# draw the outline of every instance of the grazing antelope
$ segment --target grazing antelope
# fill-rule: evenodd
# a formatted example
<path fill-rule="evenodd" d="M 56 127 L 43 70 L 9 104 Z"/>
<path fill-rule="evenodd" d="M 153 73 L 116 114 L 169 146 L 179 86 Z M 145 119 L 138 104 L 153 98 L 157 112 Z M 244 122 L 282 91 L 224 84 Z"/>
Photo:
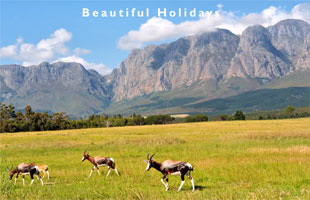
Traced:
<path fill-rule="evenodd" d="M 44 173 L 42 178 L 46 177 L 45 176 L 46 173 L 48 177 L 49 180 L 49 176 L 48 165 L 42 164 L 37 164 L 36 166 L 39 168 L 39 172 L 43 172 Z"/>
<path fill-rule="evenodd" d="M 98 175 L 100 176 L 99 167 L 104 166 L 108 166 L 109 172 L 108 170 L 107 176 L 108 176 L 111 170 L 111 168 L 114 169 L 114 170 L 119 177 L 119 174 L 116 168 L 115 167 L 115 162 L 113 158 L 107 157 L 98 157 L 100 156 L 92 157 L 90 156 L 88 152 L 86 155 L 86 150 L 85 150 L 83 155 L 82 162 L 86 159 L 92 163 L 94 165 L 91 170 L 89 177 L 90 178 L 94 169 L 97 168 Z"/>
<path fill-rule="evenodd" d="M 164 175 L 161 180 L 161 181 L 164 185 L 166 188 L 166 192 L 168 189 L 168 176 L 171 175 L 180 175 L 181 177 L 181 184 L 179 187 L 178 192 L 180 191 L 185 181 L 183 176 L 187 175 L 189 179 L 190 179 L 192 183 L 193 191 L 195 190 L 194 181 L 190 173 L 193 169 L 192 165 L 188 163 L 180 161 L 176 161 L 166 160 L 163 162 L 157 162 L 153 160 L 152 159 L 155 154 L 154 154 L 150 157 L 149 158 L 149 153 L 147 156 L 147 160 L 144 161 L 147 163 L 146 171 L 149 171 L 152 167 L 159 171 Z M 166 183 L 165 184 L 164 179 L 166 179 Z"/>
<path fill-rule="evenodd" d="M 16 181 L 20 173 L 22 175 L 23 179 L 23 185 L 25 185 L 24 176 L 27 174 L 29 174 L 32 180 L 30 184 L 31 186 L 34 180 L 33 175 L 36 175 L 41 182 L 41 183 L 43 187 L 43 181 L 40 175 L 38 166 L 37 166 L 33 163 L 29 164 L 21 163 L 14 169 L 13 170 L 9 170 L 10 172 L 10 179 L 11 181 L 13 177 L 15 173 L 16 174 L 15 181 L 14 185 L 15 183 L 16 185 Z"/>

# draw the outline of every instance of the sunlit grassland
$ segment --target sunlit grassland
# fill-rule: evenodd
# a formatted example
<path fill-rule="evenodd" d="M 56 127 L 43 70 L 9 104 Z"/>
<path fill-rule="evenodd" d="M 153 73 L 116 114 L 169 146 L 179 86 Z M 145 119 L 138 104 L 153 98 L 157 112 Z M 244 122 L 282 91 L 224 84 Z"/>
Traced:
<path fill-rule="evenodd" d="M 300 119 L 255 121 L 210 122 L 182 124 L 90 129 L 4 134 L 0 135 L 1 164 L 1 199 L 8 199 L 170 199 L 310 199 L 310 118 Z M 187 161 L 194 166 L 193 176 L 197 190 L 192 193 L 190 180 L 186 179 L 182 190 L 178 194 L 177 189 L 181 181 L 179 176 L 171 176 L 169 180 L 170 191 L 166 192 L 164 187 L 160 181 L 162 175 L 153 169 L 146 173 L 144 161 L 148 152 L 157 153 L 153 160 L 160 161 L 167 159 Z M 37 179 L 30 188 L 30 178 L 26 176 L 26 186 L 22 186 L 22 178 L 18 180 L 16 185 L 9 181 L 6 166 L 16 165 L 22 162 L 28 163 L 32 162 L 49 164 L 51 179 L 43 178 L 46 184 L 42 187 Z M 116 161 L 116 166 L 121 175 L 119 177 L 112 171 L 109 177 L 105 177 L 107 169 L 102 166 L 100 178 L 95 170 L 92 177 L 87 179 L 92 165 L 87 161 L 80 162 L 85 148 L 93 155 L 110 156 Z"/>

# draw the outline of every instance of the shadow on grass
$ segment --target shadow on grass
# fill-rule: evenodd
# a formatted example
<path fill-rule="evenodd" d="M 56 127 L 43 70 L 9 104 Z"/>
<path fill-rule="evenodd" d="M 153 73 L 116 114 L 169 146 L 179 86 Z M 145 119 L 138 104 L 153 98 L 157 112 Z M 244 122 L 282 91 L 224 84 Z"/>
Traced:
<path fill-rule="evenodd" d="M 197 190 L 201 191 L 207 188 L 206 186 L 196 185 L 195 186 L 195 192 Z M 180 190 L 188 191 L 192 190 L 192 187 L 189 188 L 185 189 L 187 188 L 183 188 Z"/>
<path fill-rule="evenodd" d="M 208 188 L 206 186 L 196 185 L 195 186 L 195 190 L 200 190 L 201 191 L 205 189 L 206 188 Z"/>

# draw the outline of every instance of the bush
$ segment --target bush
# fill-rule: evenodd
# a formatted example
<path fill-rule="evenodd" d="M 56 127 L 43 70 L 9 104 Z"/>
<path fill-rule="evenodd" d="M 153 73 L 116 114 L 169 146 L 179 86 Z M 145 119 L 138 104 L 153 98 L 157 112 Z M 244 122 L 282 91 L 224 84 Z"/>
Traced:
<path fill-rule="evenodd" d="M 196 114 L 198 115 L 190 116 L 186 117 L 185 120 L 187 122 L 199 122 L 208 121 L 208 116 L 204 114 Z"/>
<path fill-rule="evenodd" d="M 174 118 L 173 118 L 169 115 L 151 115 L 153 116 L 149 116 L 145 119 L 145 123 L 149 125 L 156 124 L 166 124 L 172 122 Z"/>
<path fill-rule="evenodd" d="M 285 113 L 286 117 L 292 117 L 293 115 L 293 113 L 295 110 L 293 106 L 290 105 L 285 108 Z"/>
<path fill-rule="evenodd" d="M 218 120 L 223 121 L 230 120 L 230 116 L 226 114 L 220 114 L 222 115 L 218 116 Z"/>
<path fill-rule="evenodd" d="M 238 109 L 234 115 L 234 120 L 245 120 L 245 116 L 242 111 L 239 110 Z"/>

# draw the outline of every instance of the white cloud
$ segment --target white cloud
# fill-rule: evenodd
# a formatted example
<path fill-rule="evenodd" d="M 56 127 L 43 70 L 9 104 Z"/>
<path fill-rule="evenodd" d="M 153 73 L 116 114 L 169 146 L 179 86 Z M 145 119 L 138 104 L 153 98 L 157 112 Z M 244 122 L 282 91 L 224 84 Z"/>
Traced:
<path fill-rule="evenodd" d="M 155 17 L 150 19 L 139 27 L 139 30 L 134 30 L 130 31 L 125 35 L 121 37 L 118 43 L 118 48 L 126 50 L 130 50 L 134 48 L 141 48 L 145 42 L 154 42 L 188 35 L 197 34 L 204 32 L 212 31 L 216 28 L 222 28 L 227 29 L 236 34 L 241 34 L 244 29 L 249 26 L 252 25 L 260 24 L 266 27 L 272 25 L 273 25 L 282 20 L 291 18 L 304 20 L 310 23 L 310 3 L 297 4 L 292 10 L 288 12 L 280 7 L 271 6 L 259 13 L 250 13 L 246 15 L 239 16 L 232 12 L 223 10 L 223 5 L 219 4 L 217 6 L 219 10 L 210 15 L 206 15 L 198 20 L 196 21 L 185 21 L 179 24 L 176 24 L 166 19 Z"/>
<path fill-rule="evenodd" d="M 101 63 L 90 63 L 86 61 L 86 60 L 82 58 L 77 55 L 71 55 L 73 56 L 64 57 L 57 60 L 55 62 L 61 61 L 64 62 L 76 62 L 81 64 L 87 69 L 91 69 L 95 70 L 99 73 L 103 75 L 106 75 L 111 73 L 112 71 L 113 70 Z"/>
<path fill-rule="evenodd" d="M 49 38 L 43 39 L 36 44 L 28 43 L 24 43 L 23 38 L 18 38 L 15 44 L 7 46 L 0 48 L 0 58 L 6 58 L 4 57 L 10 58 L 16 60 L 22 61 L 24 65 L 29 65 L 38 64 L 43 61 L 51 61 L 56 58 L 60 55 L 61 56 L 65 55 L 69 53 L 69 49 L 64 45 L 71 40 L 72 34 L 65 29 L 61 28 L 52 33 Z"/>
<path fill-rule="evenodd" d="M 90 50 L 81 48 L 77 47 L 79 48 L 76 48 L 73 50 L 76 55 L 82 55 L 89 54 L 92 52 Z"/>
<path fill-rule="evenodd" d="M 17 49 L 16 45 L 11 45 L 4 47 L 0 48 L 0 58 L 10 57 L 14 57 L 17 53 Z"/>
<path fill-rule="evenodd" d="M 104 75 L 111 72 L 109 68 L 103 64 L 99 63 L 90 63 L 79 56 L 82 55 L 89 54 L 90 50 L 78 47 L 73 50 L 73 53 L 67 48 L 66 43 L 72 40 L 72 33 L 68 32 L 65 28 L 61 28 L 52 33 L 48 38 L 40 40 L 37 44 L 28 43 L 24 43 L 23 38 L 17 38 L 16 43 L 14 44 L 3 47 L 0 48 L 0 58 L 9 58 L 14 60 L 21 61 L 24 66 L 36 65 L 44 61 L 49 62 L 61 61 L 68 62 L 79 62 L 88 69 L 93 69 Z"/>

